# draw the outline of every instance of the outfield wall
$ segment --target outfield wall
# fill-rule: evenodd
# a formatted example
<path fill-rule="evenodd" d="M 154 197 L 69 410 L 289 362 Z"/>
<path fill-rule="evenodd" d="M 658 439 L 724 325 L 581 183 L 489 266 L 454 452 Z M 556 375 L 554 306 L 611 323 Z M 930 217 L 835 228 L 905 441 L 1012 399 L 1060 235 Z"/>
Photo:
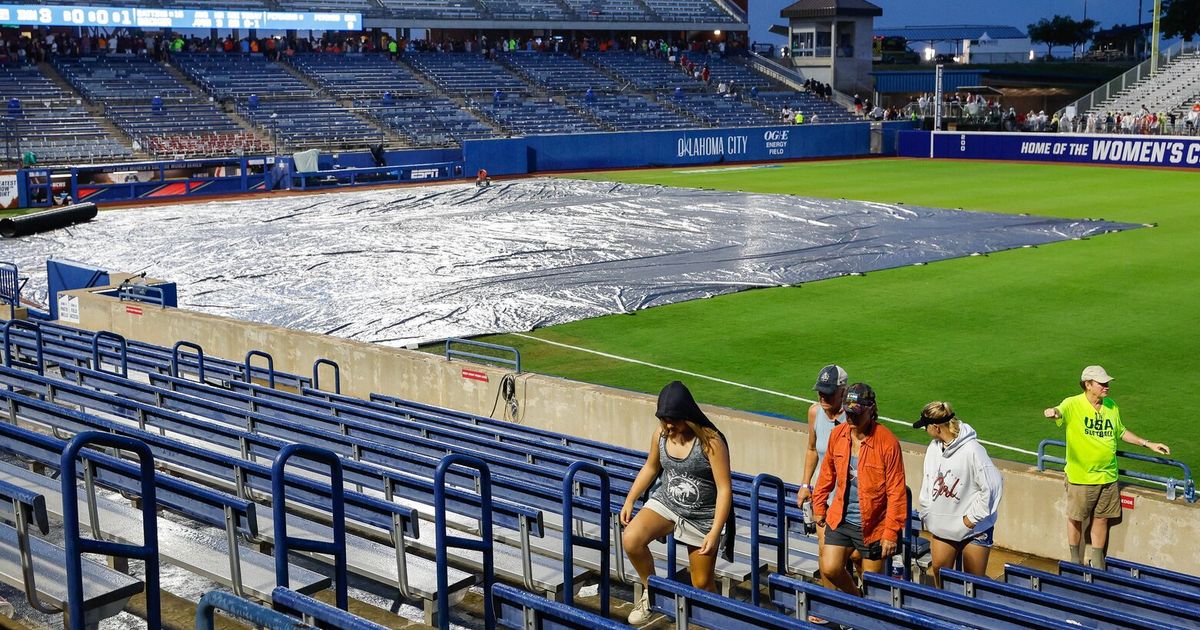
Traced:
<path fill-rule="evenodd" d="M 463 157 L 468 175 L 485 168 L 490 175 L 517 175 L 537 172 L 696 165 L 868 155 L 870 151 L 870 123 L 863 122 L 825 125 L 789 125 L 723 129 L 696 129 L 664 131 L 533 136 L 507 139 L 464 141 Z"/>
<path fill-rule="evenodd" d="M 1200 168 L 1200 138 L 1191 137 L 1094 134 L 1012 133 L 990 132 L 934 132 L 913 130 L 899 132 L 897 153 L 903 157 L 975 159 L 1162 167 Z"/>
<path fill-rule="evenodd" d="M 308 375 L 315 358 L 333 359 L 342 366 L 342 393 L 365 398 L 373 391 L 488 416 L 497 406 L 498 388 L 506 370 L 447 360 L 439 356 L 178 309 L 141 305 L 130 309 L 128 303 L 96 294 L 103 289 L 82 289 L 65 293 L 78 296 L 80 327 L 95 330 L 111 330 L 129 338 L 167 346 L 183 339 L 200 344 L 207 355 L 241 361 L 249 350 L 263 350 L 274 356 L 276 370 Z M 520 406 L 520 423 L 644 450 L 648 448 L 656 404 L 655 396 L 526 372 L 516 377 L 516 398 Z M 1192 573 L 1200 563 L 1200 506 L 1165 500 L 1162 493 L 1127 487 L 1123 493 L 1134 498 L 1134 505 L 1110 534 L 1109 555 Z M 1060 473 L 1039 473 L 1033 466 L 998 461 L 1007 485 L 995 534 L 997 544 L 1016 551 L 1051 558 L 1066 558 L 1064 479 Z M 796 422 L 704 405 L 707 413 L 729 438 L 733 468 L 750 473 L 768 472 L 796 482 L 802 471 L 807 426 Z M 905 443 L 904 454 L 909 486 L 918 493 L 925 445 Z M 110 282 L 119 283 L 129 275 L 112 273 Z M 794 413 L 801 417 L 806 409 L 797 405 Z M 1048 435 L 1055 430 L 1047 423 Z"/>

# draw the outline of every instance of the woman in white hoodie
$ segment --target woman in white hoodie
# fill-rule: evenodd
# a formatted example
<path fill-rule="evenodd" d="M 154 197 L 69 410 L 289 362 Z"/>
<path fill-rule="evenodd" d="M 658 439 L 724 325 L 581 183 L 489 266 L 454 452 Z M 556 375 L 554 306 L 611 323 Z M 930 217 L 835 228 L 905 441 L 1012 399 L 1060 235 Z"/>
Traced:
<path fill-rule="evenodd" d="M 941 588 L 940 569 L 953 567 L 961 556 L 964 571 L 977 575 L 985 575 L 999 503 L 1002 495 L 1003 480 L 970 426 L 956 418 L 949 402 L 934 401 L 925 406 L 914 428 L 924 428 L 931 439 L 924 462 L 924 472 L 918 507 L 924 528 L 934 537 L 931 546 L 932 561 L 930 572 L 937 587 Z"/>

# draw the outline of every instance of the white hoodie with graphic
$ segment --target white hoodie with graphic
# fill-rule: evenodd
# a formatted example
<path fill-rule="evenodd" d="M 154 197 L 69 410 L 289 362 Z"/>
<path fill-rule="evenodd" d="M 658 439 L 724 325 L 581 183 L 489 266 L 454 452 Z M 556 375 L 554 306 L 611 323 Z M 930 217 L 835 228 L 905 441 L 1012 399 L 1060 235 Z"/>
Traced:
<path fill-rule="evenodd" d="M 959 541 L 984 532 L 995 524 L 998 506 L 1002 496 L 1003 480 L 984 448 L 979 442 L 975 430 L 965 423 L 961 423 L 958 437 L 944 447 L 938 439 L 930 442 L 924 462 L 924 472 L 918 508 L 925 529 L 935 536 L 944 540 Z M 969 529 L 963 522 L 963 515 L 976 525 Z"/>

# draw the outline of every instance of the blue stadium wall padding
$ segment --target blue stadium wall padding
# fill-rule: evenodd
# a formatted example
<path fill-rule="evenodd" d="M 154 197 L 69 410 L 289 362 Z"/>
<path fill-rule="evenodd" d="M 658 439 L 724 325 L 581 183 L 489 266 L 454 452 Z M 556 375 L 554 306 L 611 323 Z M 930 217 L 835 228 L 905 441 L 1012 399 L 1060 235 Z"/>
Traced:
<path fill-rule="evenodd" d="M 911 130 L 919 128 L 919 122 L 908 120 L 900 120 L 898 121 L 889 121 L 881 123 L 882 135 L 882 142 L 880 154 L 885 155 L 898 155 L 900 132 Z"/>
<path fill-rule="evenodd" d="M 710 129 L 629 133 L 606 133 L 538 136 L 498 140 L 476 140 L 463 142 L 463 155 L 468 175 L 483 167 L 492 175 L 516 175 L 536 172 L 665 166 L 679 166 L 864 155 L 870 151 L 870 126 L 867 122 L 828 125 L 793 125 L 728 129 Z"/>
<path fill-rule="evenodd" d="M 1200 168 L 1200 138 L 1127 135 L 1090 135 L 983 132 L 947 132 L 901 131 L 899 141 L 899 155 L 909 157 L 922 157 L 1100 164 L 1159 167 Z M 932 156 L 930 144 L 932 134 Z"/>
<path fill-rule="evenodd" d="M 58 296 L 59 292 L 83 288 L 106 286 L 110 283 L 109 275 L 107 271 L 78 262 L 61 259 L 48 259 L 47 264 L 48 297 L 51 319 L 59 320 L 58 303 Z"/>

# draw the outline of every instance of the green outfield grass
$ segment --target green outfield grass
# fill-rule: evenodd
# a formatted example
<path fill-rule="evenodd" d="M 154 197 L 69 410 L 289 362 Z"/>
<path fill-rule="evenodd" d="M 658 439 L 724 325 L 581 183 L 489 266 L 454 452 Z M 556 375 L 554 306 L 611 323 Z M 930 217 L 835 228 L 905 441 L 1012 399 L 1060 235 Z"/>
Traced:
<path fill-rule="evenodd" d="M 833 361 L 846 366 L 853 380 L 865 380 L 877 389 L 882 415 L 911 420 L 929 400 L 946 399 L 988 440 L 1034 451 L 1043 438 L 1061 438 L 1063 432 L 1042 417 L 1042 409 L 1078 392 L 1077 380 L 1083 365 L 1100 362 L 1116 377 L 1111 393 L 1130 428 L 1142 436 L 1169 443 L 1175 455 L 1195 468 L 1200 467 L 1200 421 L 1185 403 L 1200 387 L 1200 277 L 1200 204 L 1200 173 L 1148 169 L 891 159 L 790 164 L 776 168 L 697 173 L 668 169 L 593 174 L 589 179 L 857 199 L 975 210 L 1155 223 L 1159 226 L 1044 246 L 810 283 L 802 287 L 758 290 L 535 330 L 537 337 L 805 397 L 820 366 Z M 486 339 L 520 348 L 528 370 L 652 393 L 677 374 L 560 348 L 509 334 Z M 703 403 L 802 417 L 806 403 L 690 377 L 682 377 Z M 925 441 L 923 432 L 891 425 L 902 440 Z M 1032 461 L 1018 453 L 992 448 L 993 456 Z"/>

